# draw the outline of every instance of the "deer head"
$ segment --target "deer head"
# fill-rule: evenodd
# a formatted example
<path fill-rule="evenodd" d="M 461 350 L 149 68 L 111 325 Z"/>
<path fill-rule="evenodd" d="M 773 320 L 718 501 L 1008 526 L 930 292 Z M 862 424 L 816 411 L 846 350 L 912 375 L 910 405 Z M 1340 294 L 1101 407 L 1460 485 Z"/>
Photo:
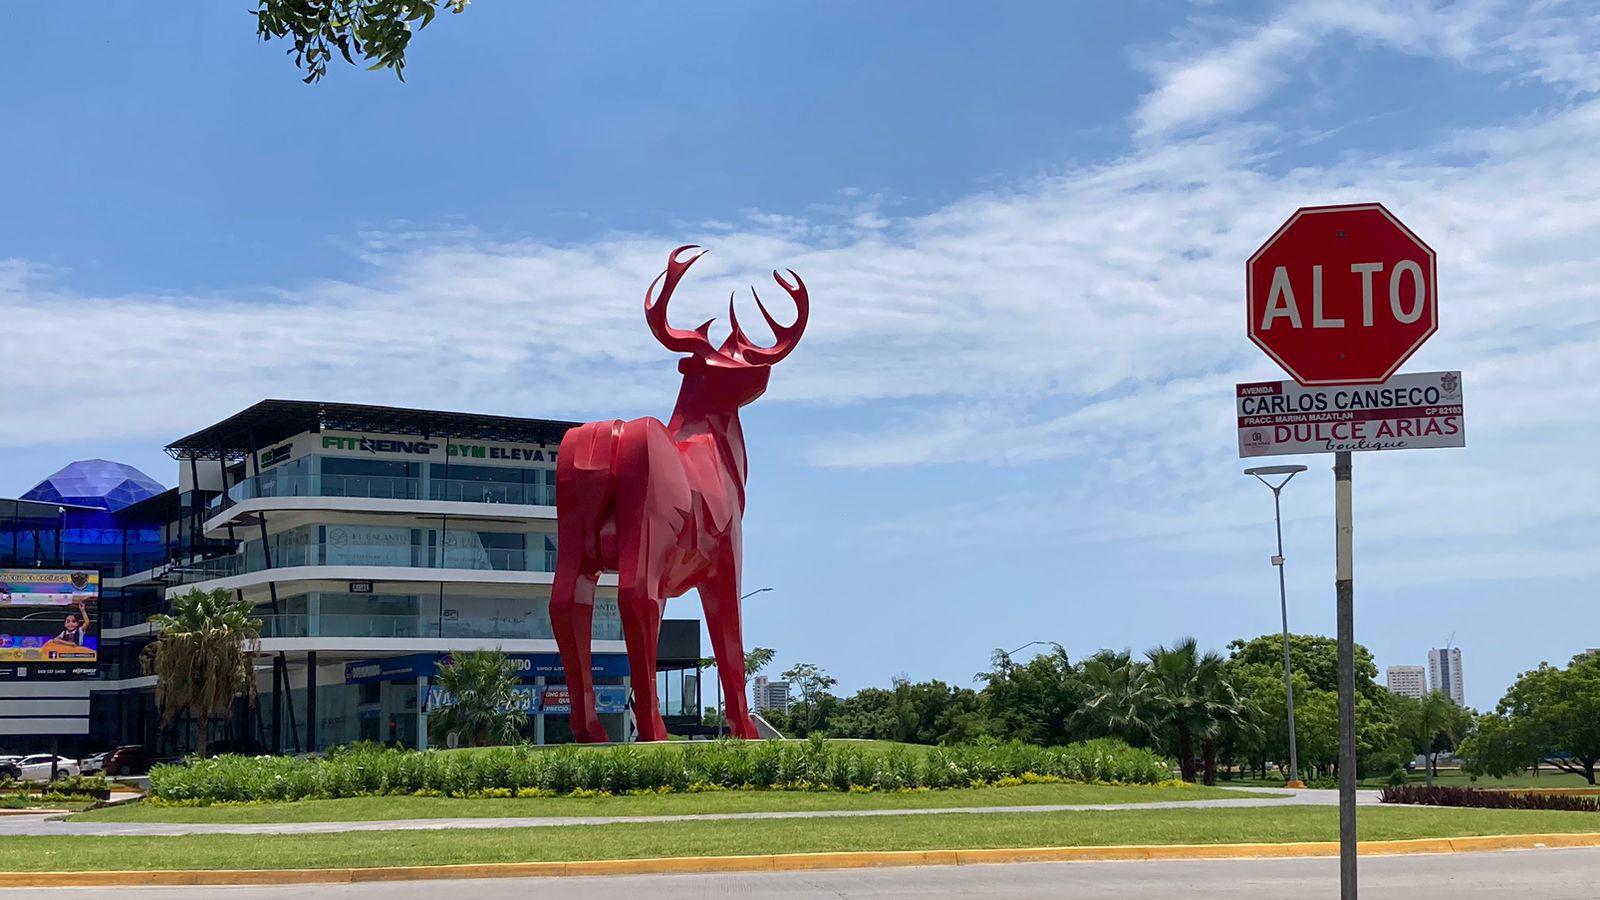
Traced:
<path fill-rule="evenodd" d="M 793 286 L 774 269 L 773 279 L 790 295 L 797 309 L 794 323 L 783 327 L 773 318 L 751 286 L 759 310 L 776 337 L 772 347 L 756 346 L 742 331 L 735 313 L 733 294 L 729 302 L 730 334 L 720 346 L 713 345 L 709 337 L 710 319 L 694 330 L 677 329 L 668 324 L 667 311 L 670 298 L 682 276 L 705 251 L 680 260 L 683 253 L 701 248 L 687 244 L 670 252 L 666 270 L 646 289 L 645 310 L 647 323 L 657 340 L 670 351 L 690 354 L 679 361 L 679 370 L 685 377 L 685 392 L 696 392 L 709 406 L 735 409 L 759 398 L 767 386 L 771 366 L 786 357 L 797 344 L 807 324 L 810 303 L 804 282 L 790 269 Z M 654 296 L 658 283 L 661 289 L 658 297 Z"/>

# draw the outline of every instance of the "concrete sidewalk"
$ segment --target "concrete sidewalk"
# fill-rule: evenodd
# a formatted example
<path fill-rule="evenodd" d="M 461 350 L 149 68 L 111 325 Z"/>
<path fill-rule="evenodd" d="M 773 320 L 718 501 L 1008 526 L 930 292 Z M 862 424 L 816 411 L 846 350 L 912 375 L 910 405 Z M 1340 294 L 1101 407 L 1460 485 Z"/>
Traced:
<path fill-rule="evenodd" d="M 516 828 L 725 820 L 744 820 L 960 814 L 1040 813 L 1075 811 L 1210 808 L 1241 808 L 1290 805 L 1337 806 L 1336 790 L 1231 789 L 1275 796 L 1141 803 L 1044 805 L 862 810 L 781 811 L 645 816 L 565 816 L 485 818 L 446 818 L 289 823 L 227 824 L 70 822 L 59 816 L 19 816 L 0 819 L 0 837 L 11 835 L 156 835 L 231 834 L 296 834 L 371 831 Z M 1378 803 L 1378 791 L 1358 791 L 1358 804 L 1369 805 Z"/>

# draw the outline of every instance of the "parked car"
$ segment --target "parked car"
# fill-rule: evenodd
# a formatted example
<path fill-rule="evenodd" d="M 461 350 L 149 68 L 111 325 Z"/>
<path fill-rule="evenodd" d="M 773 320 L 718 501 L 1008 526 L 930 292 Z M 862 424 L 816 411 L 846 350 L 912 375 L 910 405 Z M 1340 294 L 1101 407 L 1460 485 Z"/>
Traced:
<path fill-rule="evenodd" d="M 216 756 L 226 754 L 253 756 L 270 755 L 269 751 L 265 745 L 257 739 L 228 739 L 212 742 L 208 747 L 208 756 Z"/>
<path fill-rule="evenodd" d="M 80 766 L 75 760 L 49 754 L 36 754 L 21 759 L 18 763 L 22 780 L 46 782 L 50 780 L 80 774 Z"/>
<path fill-rule="evenodd" d="M 94 755 L 83 758 L 80 762 L 81 773 L 85 775 L 97 775 L 104 774 L 104 762 L 110 751 L 106 751 Z"/>
<path fill-rule="evenodd" d="M 123 776 L 148 774 L 152 766 L 158 763 L 177 761 L 170 757 L 159 757 L 150 753 L 141 745 L 124 745 L 116 748 L 108 753 L 102 763 L 102 773 L 108 776 Z"/>
<path fill-rule="evenodd" d="M 23 757 L 14 755 L 0 755 L 0 780 L 20 780 L 21 776 L 20 761 Z"/>

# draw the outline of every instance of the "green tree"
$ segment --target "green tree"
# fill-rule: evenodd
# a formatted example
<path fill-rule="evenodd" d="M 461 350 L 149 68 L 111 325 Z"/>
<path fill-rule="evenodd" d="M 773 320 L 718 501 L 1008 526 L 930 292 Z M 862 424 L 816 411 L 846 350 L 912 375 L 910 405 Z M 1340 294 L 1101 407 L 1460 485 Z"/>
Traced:
<path fill-rule="evenodd" d="M 775 655 L 775 650 L 771 648 L 757 647 L 745 654 L 744 670 L 746 679 L 751 678 L 771 663 Z M 715 666 L 714 658 L 710 665 Z"/>
<path fill-rule="evenodd" d="M 420 30 L 432 22 L 440 8 L 448 7 L 455 13 L 462 13 L 471 0 L 260 0 L 256 12 L 258 36 L 264 41 L 287 39 L 293 43 L 288 53 L 294 57 L 296 66 L 306 71 L 304 82 L 314 83 L 324 76 L 335 49 L 347 63 L 355 64 L 357 56 L 372 62 L 368 69 L 391 68 L 402 81 L 408 46 L 414 29 Z"/>
<path fill-rule="evenodd" d="M 1338 688 L 1337 639 L 1319 635 L 1290 634 L 1291 669 L 1296 673 L 1303 673 L 1311 687 L 1336 693 Z M 1236 665 L 1258 665 L 1279 673 L 1280 685 L 1282 676 L 1282 635 L 1275 633 L 1248 639 L 1235 639 L 1228 646 L 1230 660 Z M 1376 682 L 1377 668 L 1370 651 L 1357 643 L 1354 648 L 1357 689 L 1362 696 L 1377 697 L 1387 691 Z"/>
<path fill-rule="evenodd" d="M 1254 735 L 1258 728 L 1253 707 L 1238 691 L 1226 662 L 1214 654 L 1207 655 L 1216 657 L 1217 665 L 1203 666 L 1196 687 L 1201 694 L 1205 715 L 1197 732 L 1200 738 L 1204 785 L 1216 785 L 1219 753 L 1224 746 L 1234 746 Z"/>
<path fill-rule="evenodd" d="M 252 658 L 259 645 L 260 620 L 252 617 L 253 607 L 227 590 L 206 591 L 191 590 L 175 599 L 167 613 L 154 614 L 148 619 L 156 631 L 156 639 L 144 648 L 142 658 L 145 671 L 156 676 L 155 697 L 165 724 L 170 724 L 181 710 L 187 710 L 195 717 L 197 734 L 196 753 L 206 756 L 210 721 L 227 715 L 237 695 L 252 701 L 257 693 Z"/>
<path fill-rule="evenodd" d="M 802 726 L 804 732 L 797 736 L 805 736 L 817 731 L 824 720 L 825 707 L 834 699 L 830 691 L 837 683 L 837 679 L 831 677 L 819 666 L 809 663 L 800 663 L 782 673 L 782 677 L 797 689 L 800 699 L 799 716 L 791 714 L 790 722 Z"/>
<path fill-rule="evenodd" d="M 1497 713 L 1504 720 L 1503 728 L 1495 724 L 1497 746 L 1489 747 L 1487 740 L 1476 751 L 1489 761 L 1510 756 L 1520 758 L 1520 769 L 1543 761 L 1562 771 L 1582 775 L 1590 785 L 1596 784 L 1596 768 L 1600 761 L 1600 654 L 1579 654 L 1563 669 L 1542 662 L 1538 668 L 1521 674 L 1498 704 Z"/>
<path fill-rule="evenodd" d="M 1066 744 L 1071 738 L 1071 717 L 1080 704 L 1082 691 L 1077 675 L 1064 649 L 1054 644 L 1051 652 L 1038 654 L 1026 663 L 1019 664 L 1005 651 L 996 649 L 991 658 L 991 670 L 976 674 L 976 680 L 983 682 L 982 696 L 984 717 L 996 736 L 1041 745 Z"/>
<path fill-rule="evenodd" d="M 1404 700 L 1403 705 L 1397 703 L 1401 710 L 1400 727 L 1412 753 L 1424 756 L 1426 782 L 1431 786 L 1437 774 L 1437 754 L 1455 750 L 1458 744 L 1466 735 L 1472 724 L 1471 712 L 1457 706 L 1444 692 L 1434 691 L 1419 700 Z"/>
<path fill-rule="evenodd" d="M 467 746 L 484 746 L 516 742 L 528 713 L 520 707 L 517 689 L 520 684 L 516 669 L 505 653 L 498 650 L 458 651 L 437 666 L 439 686 L 454 701 L 436 709 L 428 717 L 429 732 L 442 743 L 443 736 L 455 732 Z"/>
<path fill-rule="evenodd" d="M 1289 635 L 1295 697 L 1299 756 L 1303 766 L 1328 774 L 1337 768 L 1337 640 L 1322 635 Z M 1287 769 L 1287 716 L 1282 683 L 1282 635 L 1276 633 L 1235 640 L 1229 644 L 1229 662 L 1242 692 L 1259 713 L 1256 722 L 1261 727 L 1260 744 L 1250 746 L 1253 752 L 1263 753 L 1269 746 L 1271 758 Z M 1358 763 L 1365 771 L 1394 767 L 1409 757 L 1398 716 L 1396 697 L 1376 682 L 1377 668 L 1369 651 L 1359 643 L 1354 647 L 1357 695 Z M 1325 722 L 1319 718 L 1311 728 L 1332 724 L 1333 752 L 1326 757 L 1309 751 L 1301 695 L 1315 691 L 1330 695 L 1335 718 Z M 1312 736 L 1311 746 L 1320 748 L 1323 732 Z M 1319 714 L 1327 706 L 1319 700 Z"/>
<path fill-rule="evenodd" d="M 1183 779 L 1191 782 L 1196 779 L 1196 741 L 1214 740 L 1223 724 L 1243 716 L 1242 702 L 1230 683 L 1223 658 L 1215 652 L 1200 652 L 1194 638 L 1188 638 L 1171 647 L 1159 646 L 1147 652 L 1148 663 L 1144 671 L 1142 698 L 1152 719 L 1162 721 L 1170 728 Z M 1208 761 L 1208 776 L 1214 780 L 1214 757 Z"/>
<path fill-rule="evenodd" d="M 1535 770 L 1542 759 L 1541 747 L 1527 743 L 1527 734 L 1513 727 L 1508 717 L 1496 712 L 1491 712 L 1478 717 L 1470 734 L 1462 743 L 1458 751 L 1463 760 L 1463 770 L 1471 775 L 1501 777 L 1527 769 L 1531 760 Z"/>
<path fill-rule="evenodd" d="M 1135 745 L 1144 745 L 1159 733 L 1162 723 L 1151 719 L 1153 708 L 1146 695 L 1148 688 L 1145 663 L 1133 659 L 1128 651 L 1102 650 L 1082 662 L 1076 673 L 1082 688 L 1083 701 L 1073 713 L 1072 723 L 1080 733 L 1096 737 L 1107 736 L 1117 737 Z"/>

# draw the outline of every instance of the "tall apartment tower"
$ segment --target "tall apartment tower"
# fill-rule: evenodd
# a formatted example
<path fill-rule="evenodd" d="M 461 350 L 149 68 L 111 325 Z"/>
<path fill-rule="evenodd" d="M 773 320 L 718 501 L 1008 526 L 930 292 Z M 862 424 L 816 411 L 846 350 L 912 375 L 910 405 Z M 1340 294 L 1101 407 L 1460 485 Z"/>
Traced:
<path fill-rule="evenodd" d="M 758 711 L 772 709 L 787 712 L 790 704 L 788 683 L 784 681 L 771 682 L 766 676 L 757 675 L 752 681 L 752 708 Z"/>
<path fill-rule="evenodd" d="M 1464 705 L 1464 692 L 1462 682 L 1462 660 L 1460 648 L 1430 649 L 1428 664 L 1430 690 L 1442 692 L 1457 705 Z"/>
<path fill-rule="evenodd" d="M 1422 699 L 1428 691 L 1428 682 L 1425 667 L 1417 665 L 1399 665 L 1388 667 L 1386 671 L 1386 688 L 1392 693 L 1415 699 Z"/>

